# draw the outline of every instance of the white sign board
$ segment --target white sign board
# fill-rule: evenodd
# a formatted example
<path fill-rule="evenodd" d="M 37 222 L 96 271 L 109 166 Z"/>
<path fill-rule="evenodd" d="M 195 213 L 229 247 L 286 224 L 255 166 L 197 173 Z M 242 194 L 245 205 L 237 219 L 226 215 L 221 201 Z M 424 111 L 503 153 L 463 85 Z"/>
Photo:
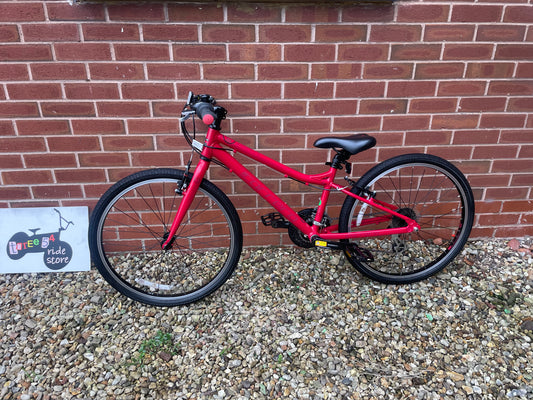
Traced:
<path fill-rule="evenodd" d="M 44 207 L 42 208 L 20 208 L 0 209 L 0 273 L 15 273 L 67 271 L 88 271 L 90 267 L 90 255 L 87 236 L 88 228 L 88 207 Z"/>

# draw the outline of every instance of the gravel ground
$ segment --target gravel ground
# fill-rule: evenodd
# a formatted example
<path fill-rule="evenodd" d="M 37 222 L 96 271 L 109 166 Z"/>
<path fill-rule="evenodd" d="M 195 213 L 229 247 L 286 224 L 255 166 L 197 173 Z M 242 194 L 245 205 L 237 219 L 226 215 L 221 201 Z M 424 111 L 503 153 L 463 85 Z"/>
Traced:
<path fill-rule="evenodd" d="M 431 399 L 533 399 L 533 259 L 531 253 L 533 240 L 516 241 L 471 241 L 455 263 L 440 274 L 421 283 L 394 287 L 375 283 L 357 274 L 338 252 L 292 248 L 269 248 L 245 252 L 236 274 L 221 289 L 207 299 L 189 306 L 166 309 L 139 305 L 113 291 L 96 271 L 77 273 L 0 275 L 0 399 Z"/>

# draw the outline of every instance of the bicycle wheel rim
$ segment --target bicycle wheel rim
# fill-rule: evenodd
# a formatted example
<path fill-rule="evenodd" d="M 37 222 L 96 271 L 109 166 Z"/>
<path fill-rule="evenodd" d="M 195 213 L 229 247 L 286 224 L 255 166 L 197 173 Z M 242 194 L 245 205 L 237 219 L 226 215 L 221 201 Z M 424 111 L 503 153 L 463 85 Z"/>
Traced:
<path fill-rule="evenodd" d="M 169 228 L 181 198 L 175 191 L 177 178 L 150 178 L 129 185 L 113 196 L 103 210 L 97 228 L 97 251 L 105 273 L 111 275 L 114 288 L 134 299 L 148 304 L 169 305 L 186 304 L 206 296 L 218 288 L 231 274 L 240 255 L 236 244 L 237 228 L 227 210 L 223 200 L 218 197 L 208 185 L 202 184 L 182 224 L 176 234 L 170 249 L 162 250 L 161 245 L 167 237 Z"/>
<path fill-rule="evenodd" d="M 408 283 L 423 279 L 441 270 L 459 253 L 467 239 L 472 225 L 473 202 L 469 188 L 449 165 L 442 165 L 425 161 L 404 161 L 362 178 L 362 183 L 368 190 L 376 192 L 376 199 L 381 200 L 393 205 L 395 211 L 414 219 L 422 226 L 419 231 L 406 234 L 364 239 L 354 243 L 369 251 L 374 257 L 373 261 L 362 260 L 352 254 L 347 250 L 350 261 L 361 271 L 372 278 L 385 283 Z M 361 202 L 355 201 L 350 212 L 351 217 L 347 225 L 352 227 L 354 218 L 361 218 Z M 389 219 L 381 228 L 402 226 L 399 219 Z M 382 216 L 385 214 L 369 209 L 363 211 L 365 218 Z M 411 192 L 408 196 L 401 192 Z M 418 183 L 413 185 L 413 179 Z M 391 191 L 399 194 L 390 194 Z"/>

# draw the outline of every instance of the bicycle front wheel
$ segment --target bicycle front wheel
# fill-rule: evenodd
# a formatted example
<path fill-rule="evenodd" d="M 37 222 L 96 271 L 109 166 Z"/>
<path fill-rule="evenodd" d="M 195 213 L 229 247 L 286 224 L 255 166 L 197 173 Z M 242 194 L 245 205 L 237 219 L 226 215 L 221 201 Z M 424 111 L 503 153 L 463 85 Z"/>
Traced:
<path fill-rule="evenodd" d="M 92 258 L 102 276 L 118 291 L 136 301 L 156 306 L 172 306 L 188 304 L 207 296 L 220 287 L 231 275 L 238 264 L 242 247 L 242 227 L 236 210 L 225 194 L 210 182 L 204 179 L 184 219 L 168 249 L 162 251 L 162 245 L 168 237 L 170 227 L 182 197 L 176 191 L 178 183 L 183 179 L 184 171 L 169 169 L 154 169 L 140 172 L 129 176 L 116 183 L 103 195 L 92 213 L 89 230 L 89 239 Z"/>
<path fill-rule="evenodd" d="M 474 219 L 474 200 L 470 186 L 462 173 L 453 165 L 447 161 L 435 156 L 423 154 L 408 154 L 392 158 L 376 166 L 363 175 L 351 191 L 363 197 L 373 196 L 376 201 L 388 204 L 391 210 L 415 220 L 421 227 L 419 231 L 406 234 L 382 236 L 364 239 L 347 243 L 345 253 L 350 263 L 366 276 L 384 283 L 410 283 L 422 280 L 440 271 L 457 256 L 468 239 Z M 342 207 L 339 220 L 339 232 L 348 232 L 364 230 L 394 228 L 406 226 L 405 220 L 371 207 L 360 201 L 348 196 Z"/>

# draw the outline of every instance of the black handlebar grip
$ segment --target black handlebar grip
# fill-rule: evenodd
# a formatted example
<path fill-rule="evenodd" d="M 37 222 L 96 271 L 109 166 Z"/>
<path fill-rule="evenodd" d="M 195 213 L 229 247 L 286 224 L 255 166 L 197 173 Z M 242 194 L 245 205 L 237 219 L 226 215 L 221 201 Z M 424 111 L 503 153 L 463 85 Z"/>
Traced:
<path fill-rule="evenodd" d="M 200 102 L 201 103 L 197 103 L 193 106 L 192 106 L 195 110 L 200 119 L 202 120 L 204 124 L 209 125 L 210 125 L 216 120 L 217 116 L 213 109 L 213 107 L 210 103 Z"/>

